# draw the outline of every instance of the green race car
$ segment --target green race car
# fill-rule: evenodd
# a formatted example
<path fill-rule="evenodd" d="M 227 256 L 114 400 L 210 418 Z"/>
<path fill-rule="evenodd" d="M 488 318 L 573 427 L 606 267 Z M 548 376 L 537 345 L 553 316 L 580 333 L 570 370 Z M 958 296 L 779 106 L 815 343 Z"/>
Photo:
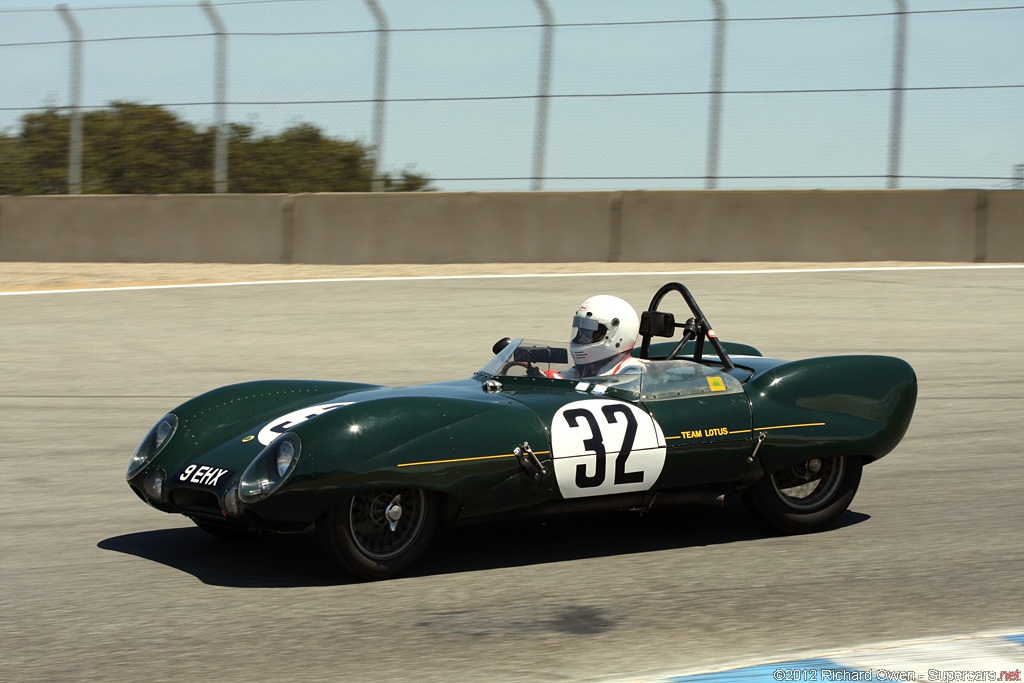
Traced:
<path fill-rule="evenodd" d="M 639 322 L 640 344 L 628 371 L 589 377 L 573 376 L 569 344 L 516 339 L 497 342 L 492 359 L 469 379 L 404 387 L 325 381 L 262 380 L 220 388 L 183 403 L 158 421 L 131 455 L 126 481 L 141 499 L 161 511 L 186 515 L 207 532 L 226 538 L 243 538 L 267 531 L 300 531 L 314 526 L 326 552 L 347 572 L 364 579 L 390 578 L 407 569 L 424 551 L 441 524 L 524 514 L 719 502 L 737 494 L 756 517 L 783 533 L 803 533 L 825 529 L 850 505 L 860 482 L 862 467 L 889 453 L 905 435 L 915 406 L 918 385 L 912 367 L 898 358 L 866 355 L 815 358 L 791 362 L 765 358 L 753 347 L 720 341 L 688 290 L 677 282 L 658 290 Z M 659 307 L 665 295 L 680 293 L 693 316 L 683 323 Z"/>

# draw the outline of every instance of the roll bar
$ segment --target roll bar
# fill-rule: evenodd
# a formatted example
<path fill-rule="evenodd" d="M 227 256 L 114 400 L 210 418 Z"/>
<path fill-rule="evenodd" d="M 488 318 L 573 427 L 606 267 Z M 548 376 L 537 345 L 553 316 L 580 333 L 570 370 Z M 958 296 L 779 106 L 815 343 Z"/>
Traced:
<path fill-rule="evenodd" d="M 692 295 L 685 286 L 677 282 L 671 282 L 662 286 L 654 296 L 648 310 L 641 313 L 640 332 L 643 339 L 639 357 L 648 360 L 651 340 L 655 336 L 672 338 L 678 328 L 683 329 L 683 337 L 666 359 L 674 359 L 688 341 L 696 340 L 695 350 L 693 360 L 699 363 L 702 359 L 705 339 L 710 342 L 726 370 L 736 368 L 707 319 L 700 309 Z M 665 295 L 673 291 L 679 292 L 683 297 L 694 317 L 689 319 L 684 323 L 677 323 L 672 313 L 657 311 L 658 307 Z"/>

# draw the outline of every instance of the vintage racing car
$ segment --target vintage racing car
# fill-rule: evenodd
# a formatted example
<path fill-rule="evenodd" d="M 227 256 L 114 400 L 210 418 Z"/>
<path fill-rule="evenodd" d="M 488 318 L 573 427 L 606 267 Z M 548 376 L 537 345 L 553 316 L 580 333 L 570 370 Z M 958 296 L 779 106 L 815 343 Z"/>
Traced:
<path fill-rule="evenodd" d="M 396 576 L 419 558 L 441 524 L 517 514 L 611 508 L 646 508 L 676 503 L 720 502 L 726 495 L 739 495 L 755 516 L 785 534 L 824 530 L 852 503 L 864 466 L 889 453 L 905 435 L 915 406 L 918 385 L 912 367 L 898 358 L 866 355 L 815 358 L 790 362 L 762 357 L 754 347 L 720 341 L 686 287 L 671 282 L 660 289 L 640 319 L 641 344 L 631 353 L 642 360 L 635 371 L 583 379 L 558 378 L 571 364 L 567 344 L 506 338 L 494 346 L 495 356 L 472 378 L 417 386 L 391 387 L 332 381 L 256 381 L 219 388 L 180 405 L 158 421 L 131 456 L 126 481 L 142 500 L 163 512 L 184 514 L 203 530 L 228 539 L 269 531 L 296 531 L 314 527 L 326 552 L 349 573 L 368 580 Z M 693 316 L 683 322 L 658 307 L 669 293 L 681 294 Z M 681 333 L 681 339 L 651 343 Z"/>

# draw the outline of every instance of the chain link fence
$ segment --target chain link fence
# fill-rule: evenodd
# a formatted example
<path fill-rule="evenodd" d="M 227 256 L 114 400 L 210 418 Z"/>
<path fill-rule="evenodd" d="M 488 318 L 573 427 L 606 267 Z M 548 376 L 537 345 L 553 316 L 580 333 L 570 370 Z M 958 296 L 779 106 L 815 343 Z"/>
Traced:
<path fill-rule="evenodd" d="M 203 191 L 233 191 L 232 126 L 247 125 L 255 135 L 270 135 L 304 124 L 364 148 L 373 190 L 382 189 L 382 179 L 408 172 L 429 177 L 431 189 L 454 191 L 807 188 L 1024 188 L 1024 6 L 979 0 L 782 0 L 636 0 L 510 0 L 503 2 L 419 0 L 206 0 L 202 2 L 0 8 L 0 173 L 26 172 L 16 144 L 26 138 L 26 115 L 57 113 L 67 125 L 52 142 L 67 163 L 55 170 L 45 192 L 91 192 L 81 149 L 90 145 L 90 130 L 82 118 L 120 101 L 160 107 L 201 132 L 201 149 L 188 152 L 207 168 Z"/>

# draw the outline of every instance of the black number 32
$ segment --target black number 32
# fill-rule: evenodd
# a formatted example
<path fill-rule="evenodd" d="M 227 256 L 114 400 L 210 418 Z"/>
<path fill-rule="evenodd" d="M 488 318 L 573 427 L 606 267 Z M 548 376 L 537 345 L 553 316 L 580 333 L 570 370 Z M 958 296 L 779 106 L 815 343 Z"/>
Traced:
<path fill-rule="evenodd" d="M 564 416 L 569 426 L 573 428 L 581 427 L 580 418 L 586 421 L 591 433 L 591 437 L 583 441 L 584 448 L 596 455 L 596 472 L 592 475 L 587 475 L 587 467 L 584 463 L 576 466 L 575 485 L 580 488 L 593 488 L 603 484 L 606 476 L 606 463 L 607 453 L 597 418 L 591 411 L 582 409 L 565 410 Z M 615 424 L 619 422 L 618 416 L 625 418 L 626 427 L 621 446 L 615 460 L 614 485 L 641 483 L 644 477 L 643 471 L 626 472 L 626 462 L 632 450 L 638 426 L 635 416 L 627 406 L 619 405 L 604 405 L 601 410 L 607 424 Z"/>

